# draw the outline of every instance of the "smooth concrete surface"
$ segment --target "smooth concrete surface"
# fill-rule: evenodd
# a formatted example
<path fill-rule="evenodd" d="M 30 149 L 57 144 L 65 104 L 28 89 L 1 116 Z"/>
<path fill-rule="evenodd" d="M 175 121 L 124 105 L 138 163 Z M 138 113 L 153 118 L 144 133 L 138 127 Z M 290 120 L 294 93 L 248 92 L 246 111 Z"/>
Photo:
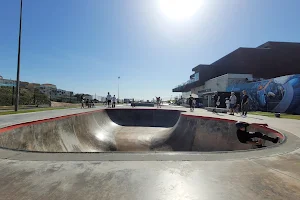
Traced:
<path fill-rule="evenodd" d="M 126 109 L 103 109 L 96 111 L 43 120 L 20 124 L 0 129 L 0 148 L 28 151 L 47 152 L 96 152 L 119 151 L 193 151 L 199 152 L 244 150 L 258 148 L 254 145 L 244 144 L 239 142 L 236 135 L 235 121 L 209 117 L 203 117 L 185 114 L 178 110 L 162 109 Z M 254 131 L 259 131 L 274 138 L 279 136 L 280 142 L 284 142 L 284 135 L 278 132 L 264 126 L 253 126 L 249 125 L 248 129 Z M 275 145 L 271 142 L 265 141 L 264 146 L 269 147 Z"/>
<path fill-rule="evenodd" d="M 258 116 L 250 116 L 246 119 L 235 116 L 224 115 L 217 116 L 226 119 L 247 121 L 253 123 L 268 123 L 271 128 L 288 131 L 286 145 L 282 144 L 276 147 L 256 151 L 229 153 L 239 155 L 235 158 L 206 161 L 92 161 L 22 161 L 22 152 L 2 150 L 10 154 L 20 154 L 19 159 L 10 160 L 9 156 L 0 160 L 0 200 L 40 199 L 71 199 L 75 200 L 84 199 L 158 199 L 164 200 L 169 199 L 199 199 L 203 200 L 230 199 L 235 200 L 246 199 L 296 200 L 300 199 L 300 144 L 293 142 L 289 144 L 290 140 L 299 140 L 299 121 L 270 118 Z M 205 111 L 196 109 L 191 115 L 212 116 L 216 115 Z M 261 157 L 254 157 L 250 158 L 246 155 L 253 152 L 261 152 Z M 43 118 L 54 117 L 55 113 L 44 112 Z M 275 153 L 270 155 L 264 155 L 263 152 L 271 150 Z M 281 148 L 286 148 L 286 152 L 275 154 Z M 34 153 L 27 153 L 37 157 L 41 156 Z M 286 147 L 290 145 L 295 145 L 290 150 Z M 9 120 L 9 116 L 5 116 L 6 124 Z M 219 154 L 219 158 L 227 154 Z M 27 120 L 20 118 L 20 122 Z M 65 154 L 66 157 L 74 154 Z M 62 113 L 56 113 L 58 117 Z M 179 108 L 187 111 L 189 109 Z M 96 153 L 90 155 L 100 155 Z"/>
<path fill-rule="evenodd" d="M 149 107 L 154 107 L 154 103 L 141 103 L 135 102 L 137 103 L 131 103 L 131 106 L 137 107 L 135 106 Z"/>
<path fill-rule="evenodd" d="M 93 110 L 97 110 L 102 107 L 98 107 L 94 108 L 87 108 L 81 109 L 79 108 L 63 109 L 58 110 L 42 111 L 30 113 L 25 113 L 9 115 L 4 115 L 0 116 L 0 128 L 3 127 L 19 123 L 29 122 L 31 121 L 44 119 L 56 117 L 73 114 L 86 112 L 89 111 Z"/>

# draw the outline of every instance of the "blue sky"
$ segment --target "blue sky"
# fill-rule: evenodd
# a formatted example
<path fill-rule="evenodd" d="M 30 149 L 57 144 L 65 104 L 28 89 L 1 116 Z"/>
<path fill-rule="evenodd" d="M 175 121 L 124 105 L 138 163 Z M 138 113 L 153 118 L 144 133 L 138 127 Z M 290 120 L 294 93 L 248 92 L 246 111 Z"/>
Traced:
<path fill-rule="evenodd" d="M 120 84 L 120 98 L 133 97 L 141 99 L 151 99 L 156 96 L 168 98 L 179 94 L 170 92 L 177 85 L 186 81 L 192 73 L 191 69 L 199 64 L 209 64 L 229 53 L 239 47 L 255 47 L 267 41 L 283 41 L 300 42 L 300 25 L 298 21 L 300 17 L 300 1 L 296 0 L 201 0 L 201 6 L 193 17 L 183 20 L 176 20 L 168 18 L 161 10 L 159 6 L 159 0 L 23 0 L 23 24 L 21 66 L 21 81 L 56 84 L 60 88 L 77 92 L 104 95 L 109 91 L 117 96 L 117 77 L 121 75 Z M 19 0 L 0 0 L 0 74 L 5 78 L 16 79 L 19 8 Z"/>

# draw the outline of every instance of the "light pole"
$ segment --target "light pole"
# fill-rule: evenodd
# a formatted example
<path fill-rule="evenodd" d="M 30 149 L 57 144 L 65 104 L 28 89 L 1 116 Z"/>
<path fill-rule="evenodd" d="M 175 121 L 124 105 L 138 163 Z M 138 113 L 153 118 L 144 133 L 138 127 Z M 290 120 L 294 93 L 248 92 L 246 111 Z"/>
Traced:
<path fill-rule="evenodd" d="M 20 87 L 19 89 L 20 81 L 20 58 L 21 42 L 22 25 L 22 0 L 20 0 L 20 15 L 19 30 L 19 34 L 18 51 L 18 56 L 17 73 L 16 88 L 15 107 L 15 111 L 18 111 L 19 103 L 19 93 Z"/>
<path fill-rule="evenodd" d="M 120 75 L 118 78 L 118 104 L 120 102 L 119 95 L 119 85 Z"/>

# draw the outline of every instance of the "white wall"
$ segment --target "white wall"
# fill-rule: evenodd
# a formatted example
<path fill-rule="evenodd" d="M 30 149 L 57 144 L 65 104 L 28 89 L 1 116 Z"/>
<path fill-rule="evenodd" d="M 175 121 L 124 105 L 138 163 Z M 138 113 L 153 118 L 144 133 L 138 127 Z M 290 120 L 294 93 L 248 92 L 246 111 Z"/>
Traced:
<path fill-rule="evenodd" d="M 198 91 L 204 90 L 205 88 L 203 84 L 202 86 L 201 86 L 191 89 L 191 93 L 194 94 L 198 95 Z"/>
<path fill-rule="evenodd" d="M 182 98 L 189 98 L 191 94 L 191 92 L 182 92 Z"/>
<path fill-rule="evenodd" d="M 211 91 L 218 91 L 223 92 L 223 91 L 225 92 L 228 85 L 228 74 L 224 74 L 224 75 L 216 77 L 205 82 L 205 89 L 211 89 Z"/>
<path fill-rule="evenodd" d="M 198 91 L 209 89 L 212 91 L 214 91 L 225 92 L 229 84 L 239 83 L 244 82 L 246 82 L 246 78 L 248 78 L 248 80 L 252 80 L 253 78 L 251 74 L 226 74 L 219 76 L 209 80 L 204 83 L 206 84 L 192 89 L 191 92 L 191 93 L 196 94 L 198 94 Z"/>

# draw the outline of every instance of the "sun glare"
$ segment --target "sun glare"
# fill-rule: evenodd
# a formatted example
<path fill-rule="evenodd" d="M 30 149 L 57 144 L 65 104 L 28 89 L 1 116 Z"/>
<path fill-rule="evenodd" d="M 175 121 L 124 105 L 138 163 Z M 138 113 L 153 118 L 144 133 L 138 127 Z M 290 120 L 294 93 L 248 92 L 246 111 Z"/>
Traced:
<path fill-rule="evenodd" d="M 172 19 L 184 19 L 189 18 L 195 14 L 201 5 L 201 1 L 203 0 L 160 0 L 160 8 L 164 14 L 168 17 Z"/>

